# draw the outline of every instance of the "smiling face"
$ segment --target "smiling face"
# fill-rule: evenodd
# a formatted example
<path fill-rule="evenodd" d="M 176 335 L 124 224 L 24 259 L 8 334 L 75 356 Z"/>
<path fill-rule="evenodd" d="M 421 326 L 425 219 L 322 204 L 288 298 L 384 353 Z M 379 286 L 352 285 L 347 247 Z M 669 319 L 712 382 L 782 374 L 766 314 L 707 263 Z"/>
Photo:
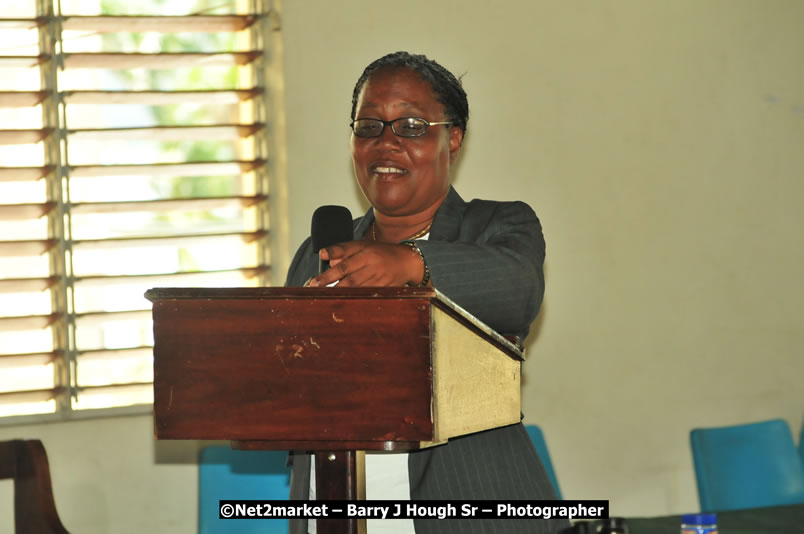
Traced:
<path fill-rule="evenodd" d="M 426 134 L 412 138 L 399 137 L 387 126 L 381 136 L 374 138 L 363 138 L 352 135 L 351 147 L 356 178 L 364 194 L 375 209 L 384 215 L 396 217 L 426 215 L 432 218 L 449 190 L 449 168 L 457 155 L 464 135 L 460 128 L 438 125 L 429 127 Z M 419 117 L 431 122 L 447 121 L 444 109 L 430 85 L 412 70 L 400 68 L 378 70 L 365 83 L 357 100 L 356 118 L 374 118 L 389 121 L 404 117 Z"/>

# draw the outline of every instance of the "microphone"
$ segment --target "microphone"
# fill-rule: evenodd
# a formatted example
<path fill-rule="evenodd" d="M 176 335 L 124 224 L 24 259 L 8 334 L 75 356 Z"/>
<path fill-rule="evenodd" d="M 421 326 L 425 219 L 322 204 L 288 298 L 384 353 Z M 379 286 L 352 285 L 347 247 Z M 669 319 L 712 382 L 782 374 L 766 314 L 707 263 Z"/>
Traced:
<path fill-rule="evenodd" d="M 353 225 L 351 212 L 346 207 L 331 205 L 325 205 L 316 209 L 312 217 L 311 236 L 313 250 L 317 253 L 323 248 L 336 244 L 353 240 Z M 329 268 L 329 261 L 319 259 L 319 274 Z"/>

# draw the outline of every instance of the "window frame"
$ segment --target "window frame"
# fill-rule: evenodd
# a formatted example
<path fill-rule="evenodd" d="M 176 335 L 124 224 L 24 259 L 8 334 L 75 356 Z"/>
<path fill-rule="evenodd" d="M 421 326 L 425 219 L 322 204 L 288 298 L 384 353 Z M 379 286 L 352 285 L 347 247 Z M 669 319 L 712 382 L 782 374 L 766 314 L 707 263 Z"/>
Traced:
<path fill-rule="evenodd" d="M 67 158 L 70 130 L 66 120 L 66 100 L 75 92 L 58 88 L 58 71 L 65 68 L 65 55 L 61 39 L 64 24 L 72 18 L 53 11 L 59 9 L 59 1 L 39 0 L 37 4 L 37 18 L 23 21 L 37 25 L 39 38 L 40 101 L 43 119 L 42 129 L 51 132 L 41 141 L 45 155 L 47 202 L 55 204 L 47 216 L 48 236 L 49 290 L 52 311 L 53 359 L 55 412 L 0 416 L 0 426 L 85 419 L 96 417 L 116 417 L 152 413 L 152 402 L 113 407 L 74 409 L 72 400 L 82 387 L 77 384 L 80 351 L 76 344 L 76 322 L 80 316 L 75 307 L 75 278 L 72 267 L 74 241 L 70 233 L 73 203 L 69 199 L 71 166 Z M 245 8 L 248 15 L 238 15 L 231 18 L 249 18 L 250 22 L 241 30 L 249 33 L 251 55 L 249 59 L 254 83 L 250 89 L 236 89 L 248 92 L 253 116 L 261 126 L 250 134 L 253 138 L 254 161 L 261 161 L 261 167 L 255 171 L 256 193 L 263 196 L 257 207 L 258 229 L 266 234 L 258 246 L 260 265 L 267 268 L 258 274 L 258 285 L 282 285 L 285 268 L 290 262 L 287 217 L 287 187 L 281 27 L 279 20 L 278 0 L 239 0 L 237 12 Z M 180 19 L 193 14 L 182 17 L 159 17 L 181 25 Z M 96 17 L 71 17 L 84 23 Z M 265 52 L 255 60 L 254 51 Z M 0 355 L 0 370 L 6 368 Z M 51 56 L 49 61 L 41 61 L 45 55 Z"/>

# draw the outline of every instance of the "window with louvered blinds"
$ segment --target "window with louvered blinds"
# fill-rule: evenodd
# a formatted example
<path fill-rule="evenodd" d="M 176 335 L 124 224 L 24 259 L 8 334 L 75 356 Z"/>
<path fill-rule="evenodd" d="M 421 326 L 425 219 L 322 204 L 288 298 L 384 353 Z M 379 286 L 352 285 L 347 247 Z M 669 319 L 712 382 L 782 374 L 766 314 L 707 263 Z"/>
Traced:
<path fill-rule="evenodd" d="M 0 417 L 50 413 L 62 418 L 94 409 L 148 404 L 152 402 L 152 329 L 150 304 L 142 295 L 151 287 L 253 286 L 268 285 L 268 193 L 265 86 L 268 24 L 267 8 L 258 2 L 215 0 L 27 0 L 0 4 Z"/>

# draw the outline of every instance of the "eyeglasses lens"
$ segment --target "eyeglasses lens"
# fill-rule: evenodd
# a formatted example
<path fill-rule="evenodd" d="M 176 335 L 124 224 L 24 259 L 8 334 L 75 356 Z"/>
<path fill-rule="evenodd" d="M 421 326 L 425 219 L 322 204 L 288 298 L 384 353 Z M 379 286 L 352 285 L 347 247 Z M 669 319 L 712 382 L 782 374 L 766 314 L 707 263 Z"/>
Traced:
<path fill-rule="evenodd" d="M 358 119 L 353 122 L 353 130 L 355 135 L 359 137 L 376 137 L 381 135 L 384 125 L 381 121 L 373 119 Z"/>
<path fill-rule="evenodd" d="M 427 123 L 420 119 L 412 118 L 404 118 L 394 121 L 392 126 L 395 133 L 400 136 L 405 137 L 415 137 L 423 135 L 426 131 L 427 127 Z"/>
<path fill-rule="evenodd" d="M 393 132 L 397 135 L 403 137 L 417 137 L 426 133 L 428 123 L 421 119 L 415 118 L 400 118 L 391 123 Z M 377 137 L 382 135 L 385 123 L 377 119 L 358 119 L 353 122 L 353 130 L 355 135 L 359 137 Z"/>

